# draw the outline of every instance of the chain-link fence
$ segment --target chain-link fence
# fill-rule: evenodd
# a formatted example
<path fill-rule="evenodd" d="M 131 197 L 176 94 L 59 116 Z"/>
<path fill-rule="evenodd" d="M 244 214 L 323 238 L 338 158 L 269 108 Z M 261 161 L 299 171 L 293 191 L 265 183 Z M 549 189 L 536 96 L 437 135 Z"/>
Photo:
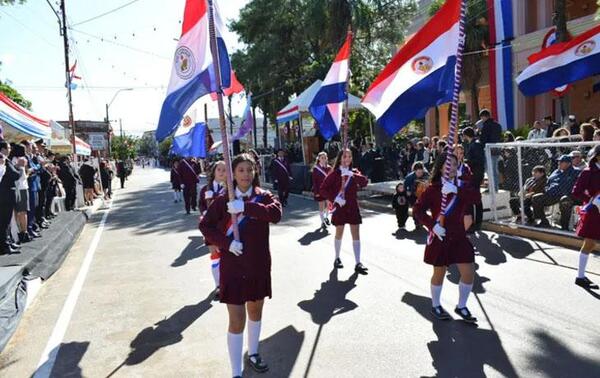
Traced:
<path fill-rule="evenodd" d="M 570 195 L 579 174 L 587 165 L 587 153 L 599 142 L 583 142 L 580 135 L 570 137 L 556 138 L 486 145 L 486 173 L 488 184 L 488 190 L 484 195 L 484 206 L 492 213 L 486 218 L 498 222 L 511 223 L 523 226 L 532 226 L 550 229 L 560 229 L 564 231 L 573 231 L 578 219 L 578 200 Z"/>

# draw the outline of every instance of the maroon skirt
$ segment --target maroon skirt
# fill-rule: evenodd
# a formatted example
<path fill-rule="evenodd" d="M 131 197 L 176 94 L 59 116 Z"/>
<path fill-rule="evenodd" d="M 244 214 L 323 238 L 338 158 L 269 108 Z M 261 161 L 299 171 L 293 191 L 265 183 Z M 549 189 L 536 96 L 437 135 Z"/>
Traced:
<path fill-rule="evenodd" d="M 357 225 L 362 223 L 362 219 L 358 205 L 355 201 L 348 201 L 345 206 L 341 207 L 340 208 L 337 204 L 334 208 L 331 219 L 332 225 L 339 226 L 347 224 L 353 225 Z"/>
<path fill-rule="evenodd" d="M 321 195 L 318 193 L 313 193 L 313 197 L 316 202 L 319 202 L 326 201 L 326 198 Z"/>
<path fill-rule="evenodd" d="M 272 294 L 271 288 L 270 261 L 270 255 L 251 253 L 255 251 L 244 251 L 244 255 L 237 257 L 229 252 L 220 253 L 220 302 L 223 303 L 237 305 L 242 305 L 247 302 L 261 300 L 267 297 L 271 298 Z"/>
<path fill-rule="evenodd" d="M 471 243 L 466 236 L 457 236 L 453 238 L 448 235 L 442 242 L 431 232 L 428 237 L 424 258 L 424 262 L 430 265 L 437 266 L 448 266 L 461 263 L 474 263 L 474 249 Z"/>
<path fill-rule="evenodd" d="M 576 231 L 577 236 L 588 239 L 600 240 L 600 213 L 596 207 L 592 205 L 587 211 L 580 210 L 579 214 L 580 218 L 577 226 Z"/>

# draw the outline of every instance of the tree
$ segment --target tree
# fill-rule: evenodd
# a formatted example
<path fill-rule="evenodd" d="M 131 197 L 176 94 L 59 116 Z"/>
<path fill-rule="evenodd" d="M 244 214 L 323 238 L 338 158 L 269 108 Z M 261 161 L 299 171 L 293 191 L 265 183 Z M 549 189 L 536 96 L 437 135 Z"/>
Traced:
<path fill-rule="evenodd" d="M 19 1 L 11 0 L 0 0 L 0 6 L 7 5 L 14 5 L 17 1 L 19 5 L 25 3 L 26 0 L 17 0 Z"/>
<path fill-rule="evenodd" d="M 164 161 L 168 160 L 173 140 L 173 136 L 169 136 L 171 137 L 168 137 L 159 144 L 159 150 L 160 156 Z"/>
<path fill-rule="evenodd" d="M 416 9 L 415 1 L 408 0 L 252 0 L 241 10 L 239 19 L 231 24 L 231 29 L 239 35 L 246 47 L 233 55 L 232 62 L 240 79 L 254 94 L 253 100 L 274 123 L 276 112 L 288 103 L 289 96 L 299 93 L 315 81 L 324 77 L 345 38 L 350 24 L 355 35 L 351 60 L 352 78 L 350 92 L 363 94 L 377 74 L 387 63 L 403 40 L 405 31 Z M 358 117 L 353 125 L 358 129 L 364 129 L 365 125 L 356 122 L 368 122 L 368 117 Z"/>
<path fill-rule="evenodd" d="M 465 23 L 465 47 L 463 61 L 462 82 L 463 90 L 470 92 L 472 116 L 478 114 L 480 109 L 479 102 L 479 83 L 482 77 L 482 66 L 483 58 L 489 37 L 489 31 L 487 19 L 488 15 L 488 8 L 486 2 L 478 0 L 467 0 L 467 11 Z M 436 0 L 430 5 L 429 14 L 432 16 L 440 9 L 445 0 Z M 496 48 L 499 46 L 490 46 L 490 48 Z"/>
<path fill-rule="evenodd" d="M 131 136 L 114 136 L 111 141 L 111 150 L 113 159 L 123 160 L 131 158 L 135 158 L 138 149 L 137 145 L 140 140 L 136 138 Z"/>
<path fill-rule="evenodd" d="M 138 155 L 142 156 L 151 157 L 158 157 L 159 147 L 156 141 L 154 136 L 150 134 L 144 134 L 138 143 Z"/>

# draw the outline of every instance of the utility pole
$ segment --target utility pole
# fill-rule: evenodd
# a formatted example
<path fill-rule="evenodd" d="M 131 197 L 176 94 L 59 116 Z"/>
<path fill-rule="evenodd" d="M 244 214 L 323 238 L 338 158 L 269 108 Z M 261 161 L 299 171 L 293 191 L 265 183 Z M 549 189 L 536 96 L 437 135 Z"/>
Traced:
<path fill-rule="evenodd" d="M 120 130 L 121 140 L 122 138 L 121 142 L 123 143 L 123 136 L 124 138 L 122 124 L 122 119 L 119 119 Z"/>
<path fill-rule="evenodd" d="M 64 48 L 65 64 L 66 82 L 68 94 L 69 122 L 69 126 L 71 130 L 71 139 L 73 151 L 73 159 L 75 163 L 77 161 L 76 146 L 76 132 L 74 120 L 72 102 L 71 79 L 70 71 L 69 54 L 69 48 L 67 31 L 66 18 L 66 13 L 65 0 L 61 0 L 60 7 L 62 15 L 62 32 Z"/>

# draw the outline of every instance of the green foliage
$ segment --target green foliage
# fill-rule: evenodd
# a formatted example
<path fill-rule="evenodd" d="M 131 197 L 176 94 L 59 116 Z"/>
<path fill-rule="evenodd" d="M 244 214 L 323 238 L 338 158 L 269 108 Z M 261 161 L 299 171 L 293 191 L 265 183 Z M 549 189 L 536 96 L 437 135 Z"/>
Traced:
<path fill-rule="evenodd" d="M 240 12 L 240 19 L 231 23 L 231 29 L 239 35 L 246 48 L 233 54 L 232 62 L 241 81 L 255 94 L 254 101 L 274 123 L 275 113 L 288 103 L 289 97 L 294 93 L 298 94 L 317 79 L 323 79 L 329 68 L 335 55 L 345 40 L 349 24 L 354 32 L 353 49 L 351 60 L 352 77 L 350 92 L 362 95 L 380 70 L 385 66 L 404 39 L 404 32 L 416 10 L 415 0 L 251 0 Z M 364 133 L 368 128 L 368 117 L 358 115 L 352 125 L 357 128 L 351 135 Z"/>
<path fill-rule="evenodd" d="M 25 3 L 26 0 L 17 0 L 19 1 L 11 0 L 0 0 L 0 6 L 7 5 L 14 5 L 16 3 L 21 4 Z"/>
<path fill-rule="evenodd" d="M 130 158 L 135 158 L 138 150 L 139 139 L 132 136 L 113 136 L 111 143 L 111 150 L 113 159 L 124 160 Z"/>
<path fill-rule="evenodd" d="M 158 148 L 159 150 L 160 157 L 161 157 L 166 160 L 168 159 L 170 150 L 173 142 L 173 137 L 171 136 L 169 137 L 168 137 L 160 143 Z"/>
<path fill-rule="evenodd" d="M 531 128 L 529 124 L 526 124 L 514 130 L 511 130 L 511 133 L 516 137 L 514 138 L 521 137 L 527 139 L 528 136 L 530 131 L 531 131 Z"/>
<path fill-rule="evenodd" d="M 153 135 L 149 134 L 144 134 L 138 142 L 138 155 L 142 156 L 151 157 L 158 157 L 159 149 L 158 143 L 156 141 Z"/>
<path fill-rule="evenodd" d="M 8 97 L 16 103 L 20 105 L 29 110 L 31 110 L 32 103 L 24 98 L 17 90 L 13 88 L 9 85 L 0 81 L 0 92 L 4 93 Z"/>

